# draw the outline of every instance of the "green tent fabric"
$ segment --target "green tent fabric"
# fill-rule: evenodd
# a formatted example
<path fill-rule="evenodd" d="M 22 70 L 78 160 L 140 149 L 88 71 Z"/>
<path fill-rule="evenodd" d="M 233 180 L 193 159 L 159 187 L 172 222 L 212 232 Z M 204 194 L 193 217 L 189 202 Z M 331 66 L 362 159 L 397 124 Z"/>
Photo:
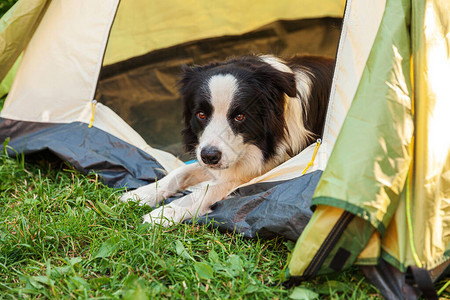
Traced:
<path fill-rule="evenodd" d="M 9 91 L 11 87 L 14 80 L 15 75 L 17 71 L 18 66 L 20 61 L 20 56 L 17 60 L 6 75 L 4 79 L 0 83 L 0 97 L 2 97 L 6 95 Z"/>
<path fill-rule="evenodd" d="M 445 116 L 449 110 L 450 87 L 444 81 L 450 73 L 450 17 L 448 13 L 450 7 L 447 1 L 404 1 L 387 1 L 379 28 L 356 93 L 326 168 L 319 182 L 312 201 L 316 209 L 314 215 L 298 241 L 289 264 L 287 274 L 294 281 L 303 280 L 319 274 L 324 274 L 345 269 L 354 264 L 364 266 L 364 270 L 375 280 L 385 296 L 393 298 L 401 298 L 421 293 L 410 287 L 387 288 L 396 284 L 375 271 L 376 266 L 386 268 L 400 276 L 411 266 L 417 266 L 427 271 L 433 281 L 448 270 L 450 256 L 450 140 L 445 132 L 450 126 L 450 119 Z M 408 284 L 399 280 L 399 284 Z"/>
<path fill-rule="evenodd" d="M 16 3 L 2 18 L 0 24 L 0 81 L 4 78 L 25 47 L 32 36 L 39 23 L 40 19 L 45 11 L 48 0 L 31 0 L 29 1 L 21 1 Z"/>

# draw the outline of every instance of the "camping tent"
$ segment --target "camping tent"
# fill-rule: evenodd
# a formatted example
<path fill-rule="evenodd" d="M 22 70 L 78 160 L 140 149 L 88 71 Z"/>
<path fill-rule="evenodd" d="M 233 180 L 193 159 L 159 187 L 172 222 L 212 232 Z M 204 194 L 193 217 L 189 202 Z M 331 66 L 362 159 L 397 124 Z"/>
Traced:
<path fill-rule="evenodd" d="M 449 186 L 449 138 L 439 134 L 441 128 L 449 128 L 445 113 L 445 97 L 450 91 L 443 82 L 449 73 L 449 38 L 448 5 L 442 1 L 346 1 L 342 32 L 340 24 L 344 9 L 343 1 L 282 1 L 227 1 L 223 3 L 208 1 L 119 1 L 21 0 L 4 16 L 0 25 L 0 78 L 3 78 L 25 48 L 16 73 L 7 75 L 14 80 L 0 116 L 0 141 L 10 137 L 10 147 L 25 154 L 46 150 L 71 163 L 82 172 L 98 171 L 107 185 L 132 188 L 151 182 L 184 163 L 171 153 L 180 155 L 177 139 L 181 116 L 175 88 L 176 74 L 181 64 L 202 63 L 232 55 L 268 52 L 286 56 L 304 52 L 334 56 L 338 42 L 335 71 L 325 127 L 321 143 L 315 143 L 284 164 L 240 187 L 229 199 L 219 202 L 208 218 L 214 218 L 220 228 L 236 230 L 247 236 L 272 237 L 275 233 L 298 241 L 286 272 L 291 283 L 317 275 L 344 269 L 354 264 L 363 265 L 366 273 L 385 295 L 401 295 L 404 280 L 396 280 L 409 266 L 422 265 L 420 269 L 412 268 L 414 274 L 424 272 L 434 280 L 448 267 L 450 253 Z M 393 274 L 398 277 L 383 278 L 383 274 Z"/>

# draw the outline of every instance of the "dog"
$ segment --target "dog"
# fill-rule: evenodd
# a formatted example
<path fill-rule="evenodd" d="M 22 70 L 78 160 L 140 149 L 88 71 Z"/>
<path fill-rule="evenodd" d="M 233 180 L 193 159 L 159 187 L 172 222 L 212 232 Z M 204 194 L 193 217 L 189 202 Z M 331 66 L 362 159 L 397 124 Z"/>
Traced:
<path fill-rule="evenodd" d="M 144 222 L 166 226 L 208 213 L 213 204 L 225 198 L 239 186 L 268 171 L 296 155 L 322 135 L 334 68 L 334 59 L 316 56 L 298 56 L 285 61 L 272 55 L 251 55 L 231 59 L 221 62 L 215 62 L 202 66 L 184 67 L 179 89 L 183 100 L 184 128 L 182 132 L 183 140 L 186 150 L 195 154 L 197 162 L 183 166 L 171 172 L 159 181 L 126 193 L 121 197 L 121 201 L 137 201 L 143 205 L 155 206 L 178 192 L 191 188 L 192 192 L 168 204 L 160 206 L 144 216 Z"/>

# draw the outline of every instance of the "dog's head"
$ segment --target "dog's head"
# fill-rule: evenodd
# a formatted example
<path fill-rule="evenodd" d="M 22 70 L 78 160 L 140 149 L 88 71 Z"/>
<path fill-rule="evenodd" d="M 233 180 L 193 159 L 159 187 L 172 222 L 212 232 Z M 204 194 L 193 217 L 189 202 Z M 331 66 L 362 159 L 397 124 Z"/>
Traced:
<path fill-rule="evenodd" d="M 286 124 L 284 116 L 285 102 L 290 97 L 295 97 L 297 93 L 294 74 L 287 68 L 278 60 L 268 63 L 267 59 L 257 56 L 249 56 L 224 62 L 208 64 L 204 66 L 184 67 L 184 73 L 180 83 L 180 92 L 183 98 L 185 128 L 183 132 L 184 143 L 187 151 L 195 151 L 196 157 L 202 165 L 215 169 L 225 169 L 231 167 L 237 163 L 244 157 L 256 159 L 255 163 L 261 163 L 268 160 L 276 154 L 278 142 L 284 138 Z"/>

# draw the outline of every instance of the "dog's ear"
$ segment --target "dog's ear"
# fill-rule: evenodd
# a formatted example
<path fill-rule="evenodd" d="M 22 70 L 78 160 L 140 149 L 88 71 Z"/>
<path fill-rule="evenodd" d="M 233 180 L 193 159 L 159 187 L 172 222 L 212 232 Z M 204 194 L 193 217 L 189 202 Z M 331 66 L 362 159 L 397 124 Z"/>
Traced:
<path fill-rule="evenodd" d="M 295 76 L 293 73 L 283 72 L 276 69 L 271 66 L 263 66 L 255 69 L 255 75 L 256 79 L 266 86 L 271 88 L 275 88 L 279 91 L 286 94 L 290 97 L 296 97 L 297 93 Z"/>
<path fill-rule="evenodd" d="M 196 76 L 197 74 L 196 67 L 190 67 L 186 65 L 182 65 L 182 71 L 181 78 L 178 84 L 180 93 L 183 98 L 193 92 L 193 86 L 196 82 Z"/>
<path fill-rule="evenodd" d="M 197 67 L 191 67 L 184 65 L 182 67 L 182 72 L 180 81 L 178 83 L 179 91 L 182 98 L 185 115 L 191 110 L 193 101 L 194 101 L 194 96 L 198 88 L 198 84 L 199 84 L 197 79 L 198 75 Z"/>
<path fill-rule="evenodd" d="M 192 110 L 194 106 L 194 100 L 195 94 L 198 88 L 198 67 L 191 67 L 184 65 L 182 67 L 182 72 L 180 81 L 178 83 L 179 91 L 183 102 L 183 106 L 184 128 L 182 131 L 183 143 L 186 151 L 189 152 L 193 151 L 198 141 L 197 137 L 193 131 L 192 128 L 191 122 L 193 114 Z"/>

